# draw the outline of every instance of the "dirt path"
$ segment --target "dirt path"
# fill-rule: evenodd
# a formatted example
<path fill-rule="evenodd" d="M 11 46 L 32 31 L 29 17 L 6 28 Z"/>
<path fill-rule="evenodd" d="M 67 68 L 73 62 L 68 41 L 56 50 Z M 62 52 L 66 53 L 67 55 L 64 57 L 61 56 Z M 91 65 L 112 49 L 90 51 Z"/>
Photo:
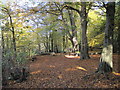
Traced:
<path fill-rule="evenodd" d="M 92 58 L 88 60 L 79 60 L 78 57 L 74 58 L 73 57 L 69 57 L 69 58 L 64 56 L 64 55 L 53 56 L 47 55 L 49 56 L 37 56 L 37 60 L 32 62 L 30 62 L 30 71 L 31 75 L 28 77 L 27 81 L 25 81 L 21 83 L 11 83 L 9 87 L 12 88 L 80 88 L 91 87 L 88 82 L 90 82 L 91 81 L 87 80 L 86 81 L 82 79 L 83 77 L 84 76 L 93 72 L 97 69 L 99 61 L 99 55 L 92 55 Z"/>

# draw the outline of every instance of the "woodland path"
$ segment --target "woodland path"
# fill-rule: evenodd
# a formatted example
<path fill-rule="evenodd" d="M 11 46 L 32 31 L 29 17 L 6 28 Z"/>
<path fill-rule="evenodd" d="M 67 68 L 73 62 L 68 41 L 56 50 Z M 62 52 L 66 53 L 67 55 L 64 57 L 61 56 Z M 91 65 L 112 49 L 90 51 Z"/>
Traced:
<path fill-rule="evenodd" d="M 100 55 L 93 55 L 92 54 L 91 59 L 87 60 L 79 60 L 79 57 L 66 57 L 63 55 L 59 55 L 53 56 L 49 55 L 45 55 L 43 56 L 37 56 L 37 60 L 33 61 L 32 63 L 32 60 L 29 64 L 30 72 L 30 76 L 26 79 L 28 80 L 21 83 L 14 83 L 12 81 L 9 87 L 10 88 L 84 88 L 88 87 L 89 88 L 93 87 L 95 88 L 99 87 L 106 88 L 110 87 L 109 81 L 108 83 L 106 80 L 104 84 L 104 81 L 103 84 L 97 81 L 95 83 L 94 78 L 95 77 L 90 78 L 89 80 L 83 79 L 84 76 L 89 74 L 95 72 L 97 68 L 99 63 L 99 59 Z M 115 81 L 115 85 L 117 84 L 117 81 Z M 116 87 L 118 86 L 110 86 L 112 87 Z"/>

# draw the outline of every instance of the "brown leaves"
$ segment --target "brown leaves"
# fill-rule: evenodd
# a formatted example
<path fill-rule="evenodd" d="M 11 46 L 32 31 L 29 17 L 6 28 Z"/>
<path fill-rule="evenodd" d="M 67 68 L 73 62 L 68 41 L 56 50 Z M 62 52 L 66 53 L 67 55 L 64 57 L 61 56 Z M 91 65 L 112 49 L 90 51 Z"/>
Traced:
<path fill-rule="evenodd" d="M 10 83 L 9 86 L 11 88 L 23 88 L 21 87 L 28 88 L 87 88 L 113 88 L 118 87 L 119 84 L 120 86 L 120 76 L 119 76 L 113 75 L 117 73 L 105 75 L 104 74 L 100 75 L 95 74 L 91 74 L 90 73 L 91 73 L 95 72 L 97 67 L 98 67 L 99 59 L 99 55 L 91 55 L 91 59 L 87 60 L 79 60 L 76 58 L 67 58 L 62 55 L 57 55 L 56 57 L 49 55 L 45 55 L 47 56 L 37 56 L 37 60 L 35 62 L 31 62 L 30 65 L 30 71 L 31 75 L 28 77 L 27 81 L 25 81 L 21 83 Z M 114 65 L 116 65 L 118 64 L 116 60 L 117 60 L 116 56 L 114 54 Z M 89 74 L 91 75 L 88 76 L 88 78 L 82 78 L 87 75 Z M 117 67 L 114 67 L 115 71 Z M 108 76 L 107 78 L 105 77 Z"/>

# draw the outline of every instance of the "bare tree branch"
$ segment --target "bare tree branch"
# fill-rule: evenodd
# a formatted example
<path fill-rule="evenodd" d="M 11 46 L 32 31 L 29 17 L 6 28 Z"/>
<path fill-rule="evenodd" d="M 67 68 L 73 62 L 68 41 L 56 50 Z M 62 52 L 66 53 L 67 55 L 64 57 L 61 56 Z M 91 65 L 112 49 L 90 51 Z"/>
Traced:
<path fill-rule="evenodd" d="M 69 9 L 74 10 L 80 14 L 81 16 L 81 11 L 77 9 L 70 6 L 64 5 L 66 6 L 63 6 L 61 10 L 63 10 L 65 8 Z"/>

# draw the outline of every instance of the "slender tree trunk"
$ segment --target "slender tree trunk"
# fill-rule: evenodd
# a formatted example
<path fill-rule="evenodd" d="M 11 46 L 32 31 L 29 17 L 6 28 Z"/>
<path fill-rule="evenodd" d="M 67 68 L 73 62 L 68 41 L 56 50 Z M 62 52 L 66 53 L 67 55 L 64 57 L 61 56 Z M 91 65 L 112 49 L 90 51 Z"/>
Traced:
<path fill-rule="evenodd" d="M 31 50 L 30 47 L 28 50 L 29 54 L 29 58 L 31 56 L 31 52 L 30 54 Z"/>
<path fill-rule="evenodd" d="M 81 61 L 82 60 L 85 59 L 89 59 L 90 58 L 88 52 L 88 45 L 86 31 L 87 33 L 87 19 L 86 6 L 86 2 L 82 2 L 81 11 L 81 15 L 80 13 L 81 19 L 81 27 L 82 31 L 81 40 L 81 48 L 80 53 L 81 51 L 80 56 Z"/>
<path fill-rule="evenodd" d="M 54 42 L 53 37 L 53 33 L 54 32 L 50 33 L 51 43 L 51 52 L 55 51 L 54 50 Z"/>
<path fill-rule="evenodd" d="M 2 58 L 4 58 L 5 48 L 4 37 L 3 30 L 1 30 L 2 42 Z"/>
<path fill-rule="evenodd" d="M 54 48 L 55 48 L 55 53 L 58 53 L 58 46 L 56 44 Z"/>
<path fill-rule="evenodd" d="M 68 42 L 67 34 L 65 32 L 65 35 L 63 37 L 63 50 L 64 52 L 67 46 Z"/>
<path fill-rule="evenodd" d="M 38 50 L 41 51 L 41 46 L 39 42 L 38 45 Z"/>
<path fill-rule="evenodd" d="M 54 49 L 54 42 L 52 37 L 51 42 L 51 50 L 53 53 Z"/>
<path fill-rule="evenodd" d="M 49 52 L 49 39 L 47 33 L 46 36 L 46 51 Z"/>
<path fill-rule="evenodd" d="M 1 70 L 0 71 L 3 71 L 0 73 L 0 77 L 2 82 L 1 83 L 2 83 L 2 85 L 4 86 L 4 85 L 7 85 L 7 81 L 8 79 L 7 79 L 7 76 L 8 76 L 8 69 L 7 69 L 7 65 L 4 65 L 7 64 L 5 63 L 5 58 L 4 58 L 4 55 L 5 55 L 5 42 L 4 42 L 4 33 L 3 30 L 5 29 L 3 27 L 0 33 L 1 34 L 0 43 L 1 45 L 0 45 L 0 58 L 2 59 L 0 60 L 2 63 L 0 65 L 0 68 Z M 3 65 L 2 64 L 3 63 Z M 2 52 L 1 52 L 2 51 Z M 2 60 L 2 61 L 1 60 Z"/>
<path fill-rule="evenodd" d="M 39 36 L 39 34 L 35 32 L 37 36 L 37 40 L 38 50 L 41 51 L 41 46 Z M 33 30 L 33 32 L 34 32 L 34 31 Z"/>
<path fill-rule="evenodd" d="M 106 5 L 106 21 L 105 34 L 104 43 L 104 47 L 101 55 L 100 62 L 98 69 L 98 72 L 104 73 L 108 72 L 112 72 L 113 66 L 112 56 L 113 54 L 113 44 L 112 46 L 113 41 L 113 37 L 114 23 L 115 8 L 115 2 L 108 2 Z"/>
<path fill-rule="evenodd" d="M 16 44 L 15 33 L 13 24 L 11 15 L 10 14 L 8 10 L 8 14 L 10 19 L 10 24 L 12 28 L 12 33 L 13 37 L 12 35 L 13 39 L 13 43 L 14 55 L 14 59 L 16 63 L 17 52 L 16 51 Z"/>
<path fill-rule="evenodd" d="M 50 53 L 51 50 L 50 44 L 51 44 L 50 38 L 50 34 L 49 33 L 48 45 L 49 49 L 48 47 Z"/>
<path fill-rule="evenodd" d="M 9 36 L 7 34 L 6 39 L 7 37 L 6 44 L 6 48 L 9 49 Z"/>
<path fill-rule="evenodd" d="M 63 35 L 63 53 L 65 49 L 65 35 Z"/>

